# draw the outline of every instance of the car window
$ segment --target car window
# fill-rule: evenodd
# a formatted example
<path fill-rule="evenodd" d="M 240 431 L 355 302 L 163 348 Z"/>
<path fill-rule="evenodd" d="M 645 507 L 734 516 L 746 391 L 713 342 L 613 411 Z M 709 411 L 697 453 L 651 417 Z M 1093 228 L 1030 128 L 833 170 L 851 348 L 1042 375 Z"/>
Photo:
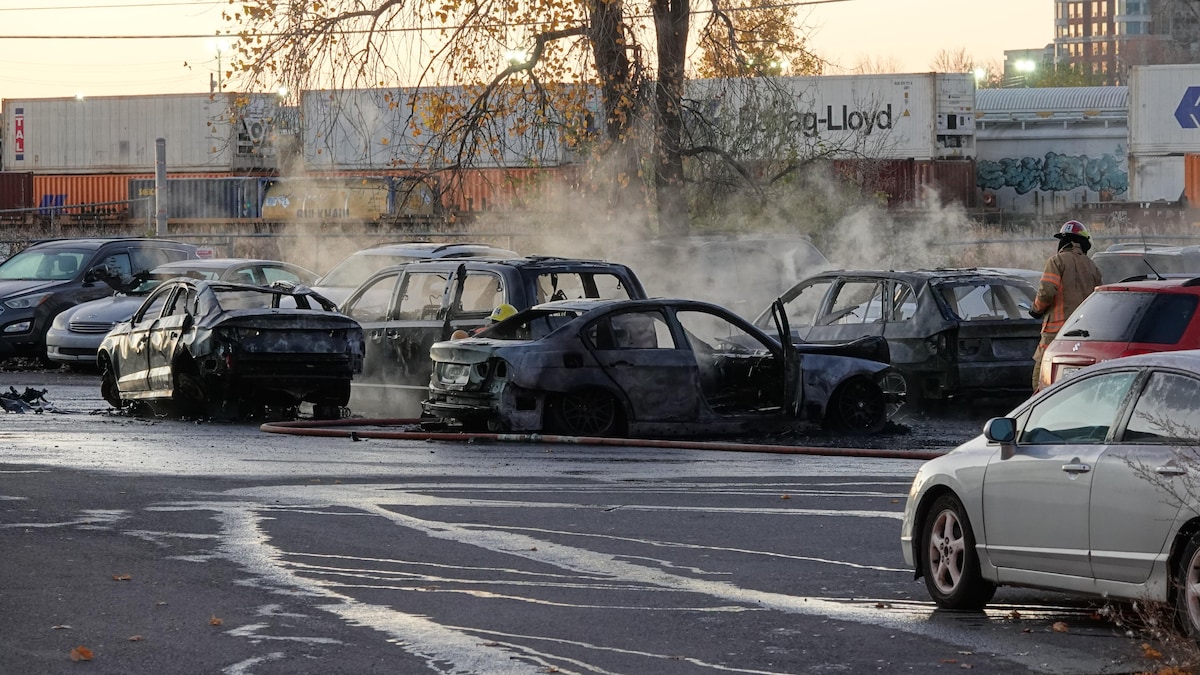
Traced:
<path fill-rule="evenodd" d="M 292 271 L 282 267 L 260 267 L 261 275 L 265 278 L 265 284 L 269 285 L 279 281 L 285 281 L 297 283 L 302 283 L 303 281 L 299 275 Z"/>
<path fill-rule="evenodd" d="M 717 351 L 729 353 L 758 353 L 770 351 L 768 346 L 758 337 L 722 316 L 707 311 L 691 309 L 676 311 L 676 318 L 684 329 L 686 337 L 692 350 L 702 354 Z"/>
<path fill-rule="evenodd" d="M 195 312 L 194 308 L 196 296 L 196 291 L 189 287 L 180 287 L 171 299 L 169 306 L 163 316 L 183 315 Z"/>
<path fill-rule="evenodd" d="M 0 279 L 13 280 L 69 280 L 74 278 L 79 270 L 93 255 L 93 251 L 55 249 L 47 251 L 34 249 L 21 252 L 0 264 Z"/>
<path fill-rule="evenodd" d="M 375 322 L 387 320 L 387 312 L 392 300 L 396 283 L 400 275 L 398 272 L 375 278 L 370 281 L 366 287 L 358 291 L 357 297 L 348 303 L 346 307 L 342 308 L 343 313 L 361 322 Z"/>
<path fill-rule="evenodd" d="M 821 309 L 826 296 L 830 290 L 833 283 L 833 280 L 820 280 L 801 287 L 795 296 L 785 302 L 785 311 L 790 327 L 807 327 L 815 325 L 817 312 Z M 759 327 L 767 327 L 772 324 L 769 311 L 758 322 Z"/>
<path fill-rule="evenodd" d="M 446 273 L 430 272 L 417 272 L 404 275 L 402 295 L 396 310 L 396 319 L 435 319 L 440 308 L 448 277 Z"/>
<path fill-rule="evenodd" d="M 189 252 L 184 250 L 151 246 L 133 246 L 129 252 L 131 263 L 135 271 L 150 270 L 160 265 L 170 262 L 187 259 L 192 257 Z"/>
<path fill-rule="evenodd" d="M 579 316 L 579 312 L 572 310 L 555 311 L 539 310 L 528 310 L 519 315 L 523 318 L 494 323 L 477 334 L 481 337 L 503 340 L 519 340 L 540 339 L 573 320 Z"/>
<path fill-rule="evenodd" d="M 601 299 L 630 299 L 629 294 L 619 276 L 609 273 L 548 272 L 538 275 L 535 281 L 535 304 L 559 300 L 592 298 Z"/>
<path fill-rule="evenodd" d="M 1178 342 L 1196 312 L 1198 296 L 1190 294 L 1110 291 L 1098 291 L 1090 294 L 1065 323 L 1060 332 L 1060 336 L 1082 341 L 1123 342 L 1139 342 L 1157 344 L 1174 344 Z"/>
<path fill-rule="evenodd" d="M 890 321 L 899 322 L 911 320 L 916 314 L 917 305 L 915 292 L 913 288 L 910 284 L 902 282 L 895 282 L 892 293 L 893 297 Z"/>
<path fill-rule="evenodd" d="M 1033 409 L 1023 428 L 1018 442 L 1022 444 L 1086 444 L 1103 442 L 1114 423 L 1118 411 L 1136 376 L 1136 371 L 1123 371 L 1088 378 L 1076 381 L 1041 400 Z"/>
<path fill-rule="evenodd" d="M 1032 288 L 987 281 L 971 283 L 956 283 L 940 284 L 937 290 L 956 317 L 965 321 L 988 320 L 1009 320 L 1026 318 L 1021 303 L 1031 307 L 1034 299 L 1034 292 Z"/>
<path fill-rule="evenodd" d="M 403 255 L 356 253 L 346 258 L 326 274 L 320 281 L 320 286 L 343 287 L 355 288 L 376 272 L 388 266 L 410 262 L 419 258 Z"/>
<path fill-rule="evenodd" d="M 467 314 L 490 314 L 493 309 L 506 301 L 503 282 L 500 276 L 492 272 L 468 271 L 464 281 L 458 308 L 460 312 Z"/>
<path fill-rule="evenodd" d="M 818 324 L 823 325 L 868 323 L 882 320 L 883 313 L 884 284 L 880 281 L 862 281 L 852 280 L 844 283 L 835 289 L 835 294 L 828 312 L 818 320 Z"/>
<path fill-rule="evenodd" d="M 165 287 L 161 287 L 148 297 L 137 314 L 133 319 L 134 324 L 152 321 L 161 316 L 163 307 L 173 291 L 174 285 Z"/>
<path fill-rule="evenodd" d="M 1200 408 L 1194 404 L 1200 397 L 1200 381 L 1194 378 L 1175 373 L 1155 372 L 1148 379 L 1146 385 L 1134 406 L 1130 420 L 1121 440 L 1129 442 L 1163 444 L 1184 442 L 1193 445 L 1200 441 Z"/>
<path fill-rule="evenodd" d="M 662 312 L 655 310 L 626 312 L 608 315 L 590 324 L 584 331 L 585 336 L 597 350 L 647 349 L 674 349 L 675 345 L 669 326 Z"/>

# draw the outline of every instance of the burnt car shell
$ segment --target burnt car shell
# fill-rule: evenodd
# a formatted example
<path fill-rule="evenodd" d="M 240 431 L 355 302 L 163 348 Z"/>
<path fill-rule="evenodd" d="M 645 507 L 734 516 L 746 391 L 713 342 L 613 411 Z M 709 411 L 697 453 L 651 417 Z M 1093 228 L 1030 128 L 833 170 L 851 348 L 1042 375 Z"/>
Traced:
<path fill-rule="evenodd" d="M 281 282 L 268 287 L 177 278 L 157 287 L 129 321 L 118 324 L 105 339 L 97 356 L 105 398 L 116 406 L 128 400 L 167 399 L 186 407 L 236 416 L 239 406 L 292 406 L 304 401 L 313 402 L 316 417 L 332 417 L 349 399 L 351 378 L 362 369 L 364 346 L 362 329 L 354 320 L 336 312 L 334 304 L 302 285 Z"/>
<path fill-rule="evenodd" d="M 943 268 L 905 271 L 879 270 L 836 270 L 814 275 L 799 282 L 783 295 L 794 340 L 815 343 L 842 343 L 864 336 L 882 336 L 887 340 L 892 364 L 903 374 L 908 401 L 939 400 L 965 395 L 1028 395 L 1032 390 L 1032 356 L 1040 337 L 1041 323 L 1026 314 L 1036 290 L 1028 280 L 1016 274 L 978 268 Z M 770 311 L 764 311 L 755 322 L 761 329 L 770 323 Z"/>
<path fill-rule="evenodd" d="M 829 420 L 831 403 L 855 387 L 865 387 L 870 405 L 886 405 L 880 382 L 891 369 L 887 364 L 840 355 L 831 349 L 803 355 L 725 309 L 698 300 L 655 300 L 563 301 L 542 304 L 492 327 L 476 337 L 436 343 L 430 351 L 435 366 L 424 411 L 434 416 L 500 431 L 547 431 L 577 435 L 678 435 L 758 432 L 793 425 L 798 417 L 820 422 Z M 593 327 L 612 318 L 655 313 L 662 319 L 655 343 L 607 348 L 599 345 Z M 742 339 L 722 340 L 719 349 L 710 351 L 705 341 L 698 341 L 679 316 L 691 312 L 726 321 L 740 331 Z M 619 424 L 597 424 L 593 430 L 564 419 L 565 401 L 579 398 L 598 402 L 596 406 L 615 405 Z M 517 330 L 542 318 L 547 317 L 545 331 L 523 338 Z M 882 409 L 877 418 L 860 431 L 878 431 L 887 417 Z M 846 400 L 846 409 L 853 409 L 860 401 Z"/>

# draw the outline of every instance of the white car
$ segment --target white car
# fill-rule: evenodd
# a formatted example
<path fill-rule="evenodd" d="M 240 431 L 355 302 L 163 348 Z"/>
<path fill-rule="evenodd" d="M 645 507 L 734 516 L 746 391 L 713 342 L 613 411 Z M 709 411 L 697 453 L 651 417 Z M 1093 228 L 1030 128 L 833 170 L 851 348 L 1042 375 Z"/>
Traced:
<path fill-rule="evenodd" d="M 921 467 L 912 485 L 904 513 L 901 538 L 905 559 L 925 581 L 929 594 L 940 607 L 978 610 L 991 599 L 997 586 L 1008 585 L 1175 604 L 1183 627 L 1193 636 L 1200 636 L 1200 495 L 1196 481 L 1200 471 L 1200 349 L 1142 355 L 1112 360 L 1082 370 L 1026 401 L 1006 417 L 988 420 L 982 435 Z"/>

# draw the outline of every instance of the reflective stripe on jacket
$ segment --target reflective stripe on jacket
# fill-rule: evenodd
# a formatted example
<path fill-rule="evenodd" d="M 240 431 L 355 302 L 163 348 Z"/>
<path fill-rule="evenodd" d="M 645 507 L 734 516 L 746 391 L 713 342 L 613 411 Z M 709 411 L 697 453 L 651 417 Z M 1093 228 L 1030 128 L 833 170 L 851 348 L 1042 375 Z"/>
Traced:
<path fill-rule="evenodd" d="M 1044 314 L 1042 333 L 1057 333 L 1067 318 L 1078 306 L 1101 282 L 1101 273 L 1095 264 L 1074 242 L 1061 249 L 1047 260 L 1033 306 L 1034 311 Z"/>

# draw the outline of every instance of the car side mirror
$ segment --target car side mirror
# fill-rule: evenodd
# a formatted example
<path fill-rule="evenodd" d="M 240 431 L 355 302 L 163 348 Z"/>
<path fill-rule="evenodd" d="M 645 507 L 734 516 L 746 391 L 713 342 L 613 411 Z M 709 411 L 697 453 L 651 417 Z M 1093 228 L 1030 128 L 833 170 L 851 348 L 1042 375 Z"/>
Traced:
<path fill-rule="evenodd" d="M 89 284 L 102 280 L 108 276 L 108 272 L 105 265 L 98 265 L 90 268 L 86 271 L 82 281 Z"/>
<path fill-rule="evenodd" d="M 990 443 L 998 443 L 1001 448 L 1001 459 L 1007 459 L 1013 456 L 1016 450 L 1015 442 L 1016 434 L 1016 422 L 1013 418 L 997 417 L 987 421 L 984 426 L 983 435 Z"/>

